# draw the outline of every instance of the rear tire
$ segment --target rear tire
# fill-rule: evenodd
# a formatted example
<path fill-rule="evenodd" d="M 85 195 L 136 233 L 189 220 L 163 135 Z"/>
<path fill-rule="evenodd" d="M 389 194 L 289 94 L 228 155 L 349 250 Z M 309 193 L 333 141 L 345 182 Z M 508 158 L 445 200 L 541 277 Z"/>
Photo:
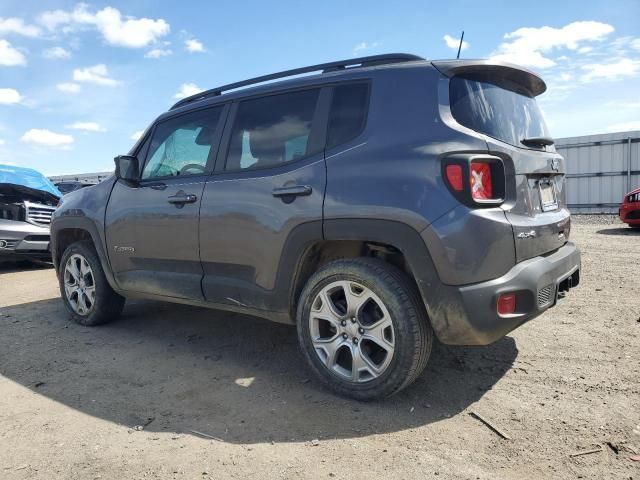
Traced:
<path fill-rule="evenodd" d="M 102 266 L 92 243 L 87 241 L 72 243 L 64 252 L 60 261 L 58 277 L 62 299 L 71 317 L 76 323 L 86 326 L 94 326 L 103 324 L 118 318 L 124 306 L 125 299 L 114 291 L 109 284 L 104 273 Z"/>
<path fill-rule="evenodd" d="M 433 342 L 433 333 L 422 301 L 416 288 L 404 272 L 391 265 L 376 259 L 367 258 L 340 259 L 325 265 L 309 279 L 301 294 L 297 312 L 297 323 L 299 343 L 309 365 L 319 379 L 338 394 L 364 401 L 388 397 L 408 386 L 419 376 L 427 365 Z"/>

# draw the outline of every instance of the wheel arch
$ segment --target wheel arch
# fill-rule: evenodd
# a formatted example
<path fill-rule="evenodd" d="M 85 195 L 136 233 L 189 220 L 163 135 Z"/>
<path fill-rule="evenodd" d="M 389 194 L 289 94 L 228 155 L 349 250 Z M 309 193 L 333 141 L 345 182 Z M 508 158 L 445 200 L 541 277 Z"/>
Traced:
<path fill-rule="evenodd" d="M 60 260 L 64 252 L 68 246 L 78 241 L 90 241 L 95 249 L 108 282 L 114 290 L 118 290 L 117 285 L 112 273 L 107 253 L 106 253 L 102 239 L 95 225 L 89 218 L 83 217 L 75 217 L 71 218 L 59 218 L 55 219 L 51 226 L 51 248 L 52 260 L 57 273 L 60 268 Z"/>
<path fill-rule="evenodd" d="M 302 289 L 314 271 L 328 262 L 341 258 L 350 258 L 366 256 L 379 258 L 403 270 L 415 285 L 419 292 L 427 313 L 433 300 L 428 287 L 441 284 L 426 246 L 419 233 L 411 227 L 401 222 L 376 219 L 333 219 L 324 222 L 324 238 L 311 243 L 300 254 L 291 279 L 289 301 L 290 317 L 294 319 Z"/>

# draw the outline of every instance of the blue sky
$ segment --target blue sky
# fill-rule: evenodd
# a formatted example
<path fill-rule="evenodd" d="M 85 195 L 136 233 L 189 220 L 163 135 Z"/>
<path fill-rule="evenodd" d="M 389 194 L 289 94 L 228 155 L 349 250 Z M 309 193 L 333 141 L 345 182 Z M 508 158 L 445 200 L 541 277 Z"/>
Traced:
<path fill-rule="evenodd" d="M 134 142 L 132 138 L 183 94 L 250 77 L 294 67 L 357 56 L 394 52 L 409 52 L 433 59 L 455 57 L 459 32 L 464 29 L 467 44 L 461 56 L 469 58 L 493 57 L 520 63 L 541 74 L 550 88 L 539 99 L 554 137 L 640 129 L 640 1 L 632 0 L 592 2 L 580 1 L 549 2 L 473 1 L 422 2 L 397 0 L 392 2 L 325 0 L 321 2 L 273 1 L 210 1 L 192 2 L 128 1 L 95 2 L 2 0 L 0 7 L 0 162 L 32 167 L 48 174 L 75 173 L 111 170 L 115 154 L 126 153 Z"/>

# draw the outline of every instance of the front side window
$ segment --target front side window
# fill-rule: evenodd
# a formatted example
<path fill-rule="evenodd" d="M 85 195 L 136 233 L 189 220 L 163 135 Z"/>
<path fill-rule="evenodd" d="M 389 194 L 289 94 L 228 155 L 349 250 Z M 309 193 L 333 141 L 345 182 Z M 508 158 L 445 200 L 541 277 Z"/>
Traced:
<path fill-rule="evenodd" d="M 305 157 L 315 152 L 310 141 L 312 123 L 320 90 L 315 89 L 276 95 L 243 101 L 239 103 L 231 138 L 225 169 L 231 171 L 275 166 Z"/>
<path fill-rule="evenodd" d="M 143 170 L 142 179 L 147 179 L 205 174 L 208 159 L 221 113 L 223 107 L 217 107 L 211 109 L 201 110 L 176 117 L 158 124 L 154 133 L 147 156 L 148 160 Z"/>
<path fill-rule="evenodd" d="M 454 77 L 450 83 L 450 106 L 452 114 L 458 123 L 466 127 L 513 145 L 523 147 L 522 140 L 526 138 L 541 137 L 548 137 L 549 135 L 542 113 L 533 96 L 518 84 L 502 80 L 499 85 L 491 82 L 487 75 L 482 76 Z"/>

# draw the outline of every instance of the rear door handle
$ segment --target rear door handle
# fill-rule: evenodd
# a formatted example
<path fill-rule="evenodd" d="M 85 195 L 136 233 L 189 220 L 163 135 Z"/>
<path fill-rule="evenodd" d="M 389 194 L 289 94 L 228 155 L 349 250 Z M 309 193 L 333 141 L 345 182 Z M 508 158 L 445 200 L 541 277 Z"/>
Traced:
<path fill-rule="evenodd" d="M 298 185 L 294 186 L 277 188 L 273 189 L 272 194 L 275 197 L 288 197 L 307 196 L 312 193 L 312 187 L 308 185 Z"/>
<path fill-rule="evenodd" d="M 180 205 L 190 203 L 195 203 L 197 199 L 197 195 L 192 194 L 177 193 L 176 195 L 168 197 L 168 203 Z"/>

